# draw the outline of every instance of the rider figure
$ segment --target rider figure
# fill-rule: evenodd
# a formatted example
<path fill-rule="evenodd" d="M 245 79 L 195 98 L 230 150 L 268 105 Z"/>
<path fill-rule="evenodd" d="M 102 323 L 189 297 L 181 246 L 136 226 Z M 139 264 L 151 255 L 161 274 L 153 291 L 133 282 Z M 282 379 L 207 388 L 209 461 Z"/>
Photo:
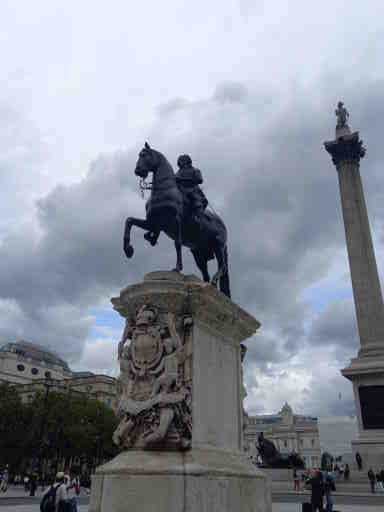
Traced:
<path fill-rule="evenodd" d="M 200 170 L 192 166 L 192 161 L 189 155 L 184 154 L 178 157 L 177 164 L 179 169 L 176 175 L 176 181 L 178 186 L 182 193 L 189 201 L 192 214 L 199 225 L 201 225 L 201 221 L 203 216 L 204 211 L 208 204 L 208 201 L 199 185 L 203 183 L 202 175 Z"/>

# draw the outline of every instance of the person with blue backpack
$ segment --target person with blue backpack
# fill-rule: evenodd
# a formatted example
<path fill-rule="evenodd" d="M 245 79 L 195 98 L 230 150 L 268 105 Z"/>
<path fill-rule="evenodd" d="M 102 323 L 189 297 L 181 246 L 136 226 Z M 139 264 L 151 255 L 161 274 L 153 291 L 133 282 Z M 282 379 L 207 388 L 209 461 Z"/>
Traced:
<path fill-rule="evenodd" d="M 63 472 L 59 472 L 56 476 L 56 482 L 50 486 L 43 496 L 40 505 L 40 512 L 70 512 L 71 505 L 68 500 L 67 491 L 67 487 L 65 483 L 65 476 Z"/>

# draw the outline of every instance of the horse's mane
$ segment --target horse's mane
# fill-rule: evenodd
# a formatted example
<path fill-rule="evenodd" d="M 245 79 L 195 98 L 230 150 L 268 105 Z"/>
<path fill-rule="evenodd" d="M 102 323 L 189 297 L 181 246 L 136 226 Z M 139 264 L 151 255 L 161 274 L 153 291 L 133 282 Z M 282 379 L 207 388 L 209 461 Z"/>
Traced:
<path fill-rule="evenodd" d="M 172 166 L 166 157 L 160 152 L 156 150 L 152 149 L 152 151 L 154 151 L 158 157 L 160 162 L 160 165 L 165 165 L 163 166 L 168 167 L 169 171 L 172 172 L 173 176 L 175 174 Z"/>

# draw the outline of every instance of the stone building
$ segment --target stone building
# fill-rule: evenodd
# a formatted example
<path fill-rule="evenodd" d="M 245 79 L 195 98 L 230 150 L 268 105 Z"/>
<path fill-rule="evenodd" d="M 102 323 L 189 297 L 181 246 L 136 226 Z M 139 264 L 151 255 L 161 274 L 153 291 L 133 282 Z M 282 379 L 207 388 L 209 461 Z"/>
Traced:
<path fill-rule="evenodd" d="M 291 407 L 286 402 L 279 413 L 274 415 L 266 415 L 248 416 L 247 425 L 245 432 L 245 448 L 249 455 L 256 458 L 258 453 L 256 447 L 258 435 L 263 432 L 266 438 L 274 442 L 277 449 L 283 454 L 288 454 L 292 452 L 298 453 L 305 461 L 307 468 L 319 467 L 321 462 L 321 454 L 318 423 L 318 419 L 314 417 L 294 414 Z"/>
<path fill-rule="evenodd" d="M 17 386 L 22 399 L 26 401 L 33 397 L 38 391 L 44 391 L 48 385 L 50 391 L 86 395 L 90 398 L 95 398 L 115 410 L 117 405 L 116 396 L 117 379 L 106 375 L 97 375 L 90 372 L 75 372 L 70 369 L 68 364 L 54 353 L 42 346 L 22 340 L 18 342 L 8 343 L 0 348 L 0 382 L 7 382 Z"/>
<path fill-rule="evenodd" d="M 8 343 L 0 348 L 0 382 L 8 382 L 18 384 L 28 384 L 34 381 L 46 378 L 51 378 L 57 380 L 62 380 L 71 378 L 73 373 L 70 369 L 67 363 L 51 351 L 42 346 L 22 340 L 17 342 Z"/>

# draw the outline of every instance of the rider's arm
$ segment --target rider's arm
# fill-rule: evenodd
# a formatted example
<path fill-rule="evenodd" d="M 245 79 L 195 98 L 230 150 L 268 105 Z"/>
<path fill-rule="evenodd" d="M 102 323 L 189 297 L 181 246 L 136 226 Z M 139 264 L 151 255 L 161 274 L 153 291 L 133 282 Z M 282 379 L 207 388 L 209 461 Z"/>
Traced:
<path fill-rule="evenodd" d="M 196 185 L 199 185 L 203 183 L 203 180 L 201 172 L 199 169 L 195 168 L 195 177 L 194 175 L 195 180 L 194 180 Z"/>

